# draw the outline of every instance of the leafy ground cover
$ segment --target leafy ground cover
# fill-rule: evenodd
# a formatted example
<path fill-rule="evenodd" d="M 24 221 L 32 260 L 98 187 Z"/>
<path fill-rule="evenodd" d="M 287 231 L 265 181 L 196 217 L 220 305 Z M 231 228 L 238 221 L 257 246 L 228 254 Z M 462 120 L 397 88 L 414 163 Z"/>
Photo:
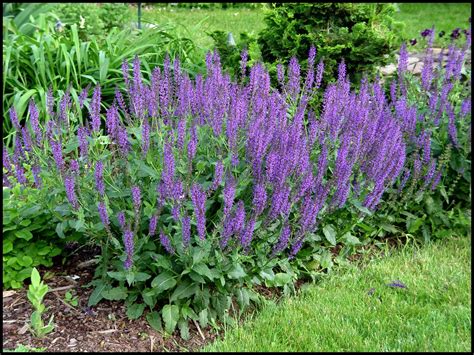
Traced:
<path fill-rule="evenodd" d="M 358 266 L 353 264 L 340 268 L 319 284 L 307 286 L 298 297 L 285 300 L 280 304 L 271 303 L 249 321 L 227 332 L 224 339 L 205 347 L 204 351 L 393 351 L 471 351 L 472 346 L 470 338 L 471 320 L 470 268 L 471 264 L 471 241 L 470 237 L 445 240 L 419 248 L 413 245 L 386 257 L 381 256 L 369 262 L 365 260 Z"/>

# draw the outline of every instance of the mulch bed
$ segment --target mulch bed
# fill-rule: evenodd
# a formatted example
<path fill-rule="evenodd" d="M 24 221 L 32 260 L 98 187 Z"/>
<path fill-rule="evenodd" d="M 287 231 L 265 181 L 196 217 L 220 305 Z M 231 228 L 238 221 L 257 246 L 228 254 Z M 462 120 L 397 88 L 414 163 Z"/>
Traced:
<path fill-rule="evenodd" d="M 39 339 L 32 336 L 26 325 L 29 320 L 33 310 L 26 296 L 26 288 L 17 291 L 8 297 L 3 297 L 3 349 L 13 349 L 21 344 L 29 347 L 44 348 L 49 352 L 65 351 L 78 352 L 125 352 L 136 351 L 140 352 L 159 351 L 193 351 L 214 340 L 219 335 L 212 329 L 201 329 L 202 337 L 194 324 L 190 323 L 189 329 L 190 339 L 185 341 L 179 337 L 178 331 L 166 338 L 148 325 L 145 317 L 132 321 L 128 320 L 123 302 L 115 301 L 103 301 L 94 307 L 87 307 L 88 298 L 93 289 L 81 287 L 92 280 L 94 272 L 94 265 L 83 268 L 76 267 L 82 262 L 92 258 L 90 250 L 83 250 L 78 254 L 73 256 L 66 264 L 39 270 L 42 277 L 48 271 L 52 276 L 44 280 L 53 292 L 48 292 L 43 301 L 47 308 L 44 318 L 45 324 L 53 313 L 55 329 L 43 338 Z M 78 297 L 79 302 L 77 307 L 73 307 L 64 302 L 64 295 L 68 290 Z"/>
<path fill-rule="evenodd" d="M 96 307 L 87 307 L 88 299 L 93 289 L 82 287 L 92 281 L 95 265 L 83 267 L 84 261 L 91 260 L 98 251 L 93 249 L 83 249 L 69 257 L 65 265 L 61 265 L 60 257 L 52 268 L 40 268 L 40 273 L 51 292 L 47 293 L 43 301 L 47 308 L 44 318 L 45 324 L 53 313 L 55 329 L 42 339 L 33 337 L 27 327 L 31 314 L 33 310 L 26 296 L 26 289 L 4 292 L 3 303 L 3 349 L 13 349 L 20 345 L 37 348 L 45 348 L 49 352 L 67 351 L 76 352 L 126 352 L 135 351 L 139 352 L 162 351 L 197 351 L 206 344 L 213 341 L 220 336 L 219 332 L 211 327 L 199 329 L 191 322 L 189 326 L 190 339 L 186 341 L 181 338 L 177 329 L 173 335 L 165 337 L 148 325 L 145 317 L 132 321 L 127 318 L 125 306 L 122 301 L 101 301 Z M 281 290 L 257 285 L 254 289 L 268 299 L 281 299 Z M 68 290 L 78 297 L 78 307 L 73 307 L 64 302 L 64 295 Z M 298 280 L 294 287 L 298 290 L 304 284 L 305 280 Z M 340 252 L 340 246 L 335 246 L 331 252 L 336 255 Z M 355 262 L 361 254 L 357 252 L 350 257 Z M 376 248 L 369 247 L 373 253 Z M 242 316 L 240 323 L 246 318 Z"/>

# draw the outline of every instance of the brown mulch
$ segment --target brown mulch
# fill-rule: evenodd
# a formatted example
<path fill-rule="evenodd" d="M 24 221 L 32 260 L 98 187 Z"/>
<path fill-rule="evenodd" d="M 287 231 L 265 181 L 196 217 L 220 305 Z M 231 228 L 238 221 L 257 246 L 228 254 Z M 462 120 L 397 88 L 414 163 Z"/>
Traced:
<path fill-rule="evenodd" d="M 149 326 L 145 317 L 132 321 L 128 320 L 123 302 L 115 301 L 103 301 L 94 307 L 87 307 L 88 298 L 93 289 L 81 287 L 92 280 L 94 272 L 94 264 L 82 270 L 76 267 L 80 262 L 91 259 L 91 255 L 86 249 L 79 254 L 74 256 L 63 266 L 59 265 L 46 269 L 39 269 L 43 279 L 47 271 L 51 276 L 44 280 L 50 290 L 67 287 L 72 288 L 48 292 L 43 301 L 47 308 L 44 318 L 45 324 L 53 313 L 55 329 L 42 339 L 34 338 L 26 327 L 33 310 L 27 298 L 25 289 L 4 293 L 9 297 L 3 297 L 3 349 L 13 349 L 21 344 L 29 347 L 44 348 L 49 352 L 65 351 L 78 352 L 119 352 L 125 352 L 136 351 L 140 352 L 159 351 L 193 351 L 214 340 L 218 334 L 212 329 L 201 329 L 204 340 L 194 324 L 190 323 L 189 327 L 190 339 L 186 341 L 180 338 L 177 330 L 172 336 L 166 337 Z M 67 291 L 72 292 L 79 300 L 77 308 L 64 303 L 64 296 Z"/>

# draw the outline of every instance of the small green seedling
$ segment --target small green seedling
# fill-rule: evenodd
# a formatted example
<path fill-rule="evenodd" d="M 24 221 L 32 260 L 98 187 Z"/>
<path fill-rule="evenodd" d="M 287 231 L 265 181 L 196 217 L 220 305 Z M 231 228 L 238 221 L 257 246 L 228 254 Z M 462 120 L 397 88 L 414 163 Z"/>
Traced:
<path fill-rule="evenodd" d="M 69 291 L 68 290 L 65 294 L 65 302 L 73 307 L 77 307 L 78 305 L 78 298 L 77 296 L 73 296 L 71 292 Z"/>
<path fill-rule="evenodd" d="M 33 268 L 31 276 L 31 283 L 28 290 L 27 295 L 29 300 L 35 309 L 31 316 L 30 325 L 30 329 L 35 337 L 42 337 L 47 334 L 51 332 L 54 328 L 53 319 L 55 315 L 52 315 L 47 325 L 45 326 L 41 317 L 43 313 L 46 309 L 42 301 L 44 297 L 48 291 L 48 286 L 44 284 L 40 277 L 38 270 L 35 268 Z"/>

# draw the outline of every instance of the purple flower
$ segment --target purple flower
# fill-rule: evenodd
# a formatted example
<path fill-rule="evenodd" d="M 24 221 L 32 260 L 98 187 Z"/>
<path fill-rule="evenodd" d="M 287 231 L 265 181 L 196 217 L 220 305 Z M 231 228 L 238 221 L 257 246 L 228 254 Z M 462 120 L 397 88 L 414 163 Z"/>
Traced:
<path fill-rule="evenodd" d="M 245 227 L 244 232 L 242 233 L 240 241 L 242 246 L 244 249 L 248 249 L 250 245 L 252 238 L 256 221 L 254 216 L 247 223 Z"/>
<path fill-rule="evenodd" d="M 148 122 L 148 118 L 144 118 L 143 122 L 142 131 L 142 142 L 143 140 L 142 147 L 142 152 L 145 157 L 147 153 L 150 145 L 150 126 Z"/>
<path fill-rule="evenodd" d="M 28 182 L 25 176 L 25 172 L 23 167 L 18 163 L 15 164 L 15 169 L 17 180 L 21 185 L 26 186 L 27 182 Z"/>
<path fill-rule="evenodd" d="M 387 286 L 397 288 L 406 288 L 408 287 L 401 282 L 402 281 L 396 280 L 394 281 L 390 282 L 392 283 L 387 284 Z"/>
<path fill-rule="evenodd" d="M 211 190 L 216 190 L 220 184 L 221 183 L 224 170 L 224 166 L 222 161 L 218 161 L 215 168 L 214 178 L 213 183 L 211 187 Z"/>
<path fill-rule="evenodd" d="M 197 137 L 196 126 L 193 125 L 191 129 L 191 134 L 187 149 L 188 149 L 188 157 L 189 161 L 192 161 L 195 156 L 197 147 L 198 140 Z"/>
<path fill-rule="evenodd" d="M 461 33 L 460 34 L 461 29 L 459 28 L 457 28 L 453 30 L 450 36 L 452 39 L 456 39 L 459 38 Z"/>
<path fill-rule="evenodd" d="M 117 129 L 117 139 L 120 151 L 123 156 L 127 155 L 130 149 L 130 144 L 128 139 L 128 135 L 127 131 L 125 127 L 119 126 Z"/>
<path fill-rule="evenodd" d="M 108 216 L 106 207 L 104 202 L 100 201 L 98 205 L 98 209 L 100 218 L 105 228 L 107 229 L 109 225 L 109 218 Z"/>
<path fill-rule="evenodd" d="M 11 107 L 9 111 L 10 115 L 10 119 L 13 125 L 17 131 L 20 131 L 20 125 L 18 119 L 17 114 L 14 107 Z"/>
<path fill-rule="evenodd" d="M 3 162 L 3 167 L 8 171 L 12 170 L 11 169 L 12 162 L 11 162 L 9 153 L 8 152 L 5 145 L 3 145 L 3 156 L 2 154 Z"/>
<path fill-rule="evenodd" d="M 194 184 L 191 189 L 191 198 L 194 206 L 196 218 L 197 225 L 198 235 L 201 240 L 204 240 L 206 231 L 205 230 L 205 211 L 206 195 L 204 191 L 196 184 Z"/>
<path fill-rule="evenodd" d="M 191 228 L 190 221 L 191 221 L 189 216 L 185 215 L 182 219 L 182 239 L 184 248 L 188 248 L 186 247 L 189 246 L 190 240 L 190 236 Z"/>
<path fill-rule="evenodd" d="M 315 88 L 317 89 L 319 88 L 321 84 L 324 71 L 324 64 L 322 60 L 318 63 L 316 74 L 316 79 Z"/>
<path fill-rule="evenodd" d="M 134 244 L 134 235 L 132 231 L 128 229 L 127 229 L 124 234 L 123 238 L 125 249 L 126 256 L 126 260 L 124 264 L 124 269 L 129 270 L 132 266 L 133 262 Z"/>
<path fill-rule="evenodd" d="M 177 132 L 178 130 L 177 146 L 180 150 L 184 147 L 184 143 L 186 132 L 186 120 L 183 118 L 179 120 L 178 125 Z"/>
<path fill-rule="evenodd" d="M 99 160 L 96 164 L 95 169 L 95 177 L 96 187 L 102 197 L 103 196 L 105 195 L 105 185 L 103 179 L 103 163 L 100 161 Z"/>
<path fill-rule="evenodd" d="M 119 212 L 118 211 L 117 218 L 119 223 L 122 229 L 125 229 L 125 215 L 123 211 Z"/>
<path fill-rule="evenodd" d="M 435 175 L 432 182 L 431 186 L 431 190 L 435 190 L 441 179 L 442 174 L 442 170 L 440 169 Z"/>
<path fill-rule="evenodd" d="M 248 52 L 246 48 L 245 47 L 241 53 L 241 73 L 242 77 L 245 77 L 246 73 L 247 62 L 248 58 Z"/>
<path fill-rule="evenodd" d="M 34 100 L 30 100 L 29 107 L 30 119 L 30 123 L 33 129 L 33 131 L 36 137 L 37 144 L 39 145 L 41 144 L 42 136 L 41 130 L 39 126 L 39 122 L 38 119 L 39 115 L 38 110 L 35 104 Z"/>
<path fill-rule="evenodd" d="M 81 109 L 82 109 L 84 105 L 84 101 L 85 101 L 88 95 L 88 91 L 89 91 L 91 85 L 89 83 L 86 88 L 83 89 L 80 94 L 79 99 L 79 105 Z"/>
<path fill-rule="evenodd" d="M 70 161 L 70 168 L 71 172 L 75 173 L 76 174 L 80 173 L 79 172 L 79 164 L 76 159 L 75 161 L 74 159 Z"/>
<path fill-rule="evenodd" d="M 284 83 L 284 68 L 282 64 L 277 64 L 276 68 L 277 70 L 277 77 L 278 81 L 282 86 Z"/>
<path fill-rule="evenodd" d="M 264 183 L 259 183 L 254 186 L 253 197 L 253 203 L 255 210 L 255 215 L 256 217 L 260 215 L 264 211 L 267 199 L 267 195 L 265 185 Z"/>
<path fill-rule="evenodd" d="M 149 227 L 149 234 L 150 236 L 154 236 L 155 234 L 157 225 L 158 217 L 157 215 L 153 215 L 150 220 Z"/>
<path fill-rule="evenodd" d="M 136 211 L 137 211 L 140 209 L 141 201 L 141 197 L 140 188 L 137 186 L 133 186 L 131 189 L 133 204 Z"/>
<path fill-rule="evenodd" d="M 272 257 L 276 255 L 282 251 L 287 247 L 289 239 L 291 232 L 289 225 L 285 225 L 282 229 L 278 242 L 273 248 L 272 253 Z"/>
<path fill-rule="evenodd" d="M 52 86 L 50 86 L 47 93 L 47 100 L 46 98 L 47 104 L 47 112 L 51 119 L 54 117 L 54 99 L 52 90 Z"/>
<path fill-rule="evenodd" d="M 31 152 L 32 148 L 32 143 L 30 135 L 26 127 L 22 127 L 21 129 L 24 146 L 24 149 L 29 152 Z"/>
<path fill-rule="evenodd" d="M 413 46 L 417 44 L 417 40 L 415 39 L 411 39 L 410 42 L 411 45 Z"/>
<path fill-rule="evenodd" d="M 116 137 L 116 133 L 117 127 L 119 124 L 119 116 L 117 108 L 114 104 L 111 107 L 107 109 L 106 114 L 106 125 L 107 133 L 111 138 L 115 138 Z"/>
<path fill-rule="evenodd" d="M 172 246 L 170 241 L 166 235 L 162 232 L 160 234 L 160 241 L 162 245 L 169 254 L 173 255 L 175 252 L 174 248 Z"/>
<path fill-rule="evenodd" d="M 227 216 L 230 214 L 235 196 L 235 182 L 231 175 L 227 180 L 225 186 L 223 190 L 224 200 L 224 215 Z"/>
<path fill-rule="evenodd" d="M 34 179 L 35 185 L 38 189 L 40 189 L 42 185 L 42 181 L 40 175 L 41 170 L 40 166 L 37 165 L 33 165 L 32 170 L 33 175 Z"/>
<path fill-rule="evenodd" d="M 432 30 L 430 29 L 426 29 L 424 30 L 420 33 L 422 37 L 426 37 L 432 34 Z"/>
<path fill-rule="evenodd" d="M 91 105 L 90 112 L 92 131 L 97 133 L 100 129 L 100 114 L 101 94 L 101 90 L 100 85 L 97 85 L 94 91 L 92 100 Z"/>
<path fill-rule="evenodd" d="M 79 205 L 76 197 L 75 188 L 75 180 L 73 176 L 66 176 L 64 180 L 65 188 L 67 197 L 74 209 L 78 209 Z"/>
<path fill-rule="evenodd" d="M 53 140 L 50 142 L 54 160 L 58 169 L 58 170 L 62 171 L 64 168 L 64 163 L 62 154 L 62 150 L 61 143 Z"/>
<path fill-rule="evenodd" d="M 87 138 L 88 136 L 87 131 L 85 127 L 79 127 L 77 132 L 79 145 L 80 153 L 81 157 L 87 157 L 88 153 L 88 143 Z"/>

